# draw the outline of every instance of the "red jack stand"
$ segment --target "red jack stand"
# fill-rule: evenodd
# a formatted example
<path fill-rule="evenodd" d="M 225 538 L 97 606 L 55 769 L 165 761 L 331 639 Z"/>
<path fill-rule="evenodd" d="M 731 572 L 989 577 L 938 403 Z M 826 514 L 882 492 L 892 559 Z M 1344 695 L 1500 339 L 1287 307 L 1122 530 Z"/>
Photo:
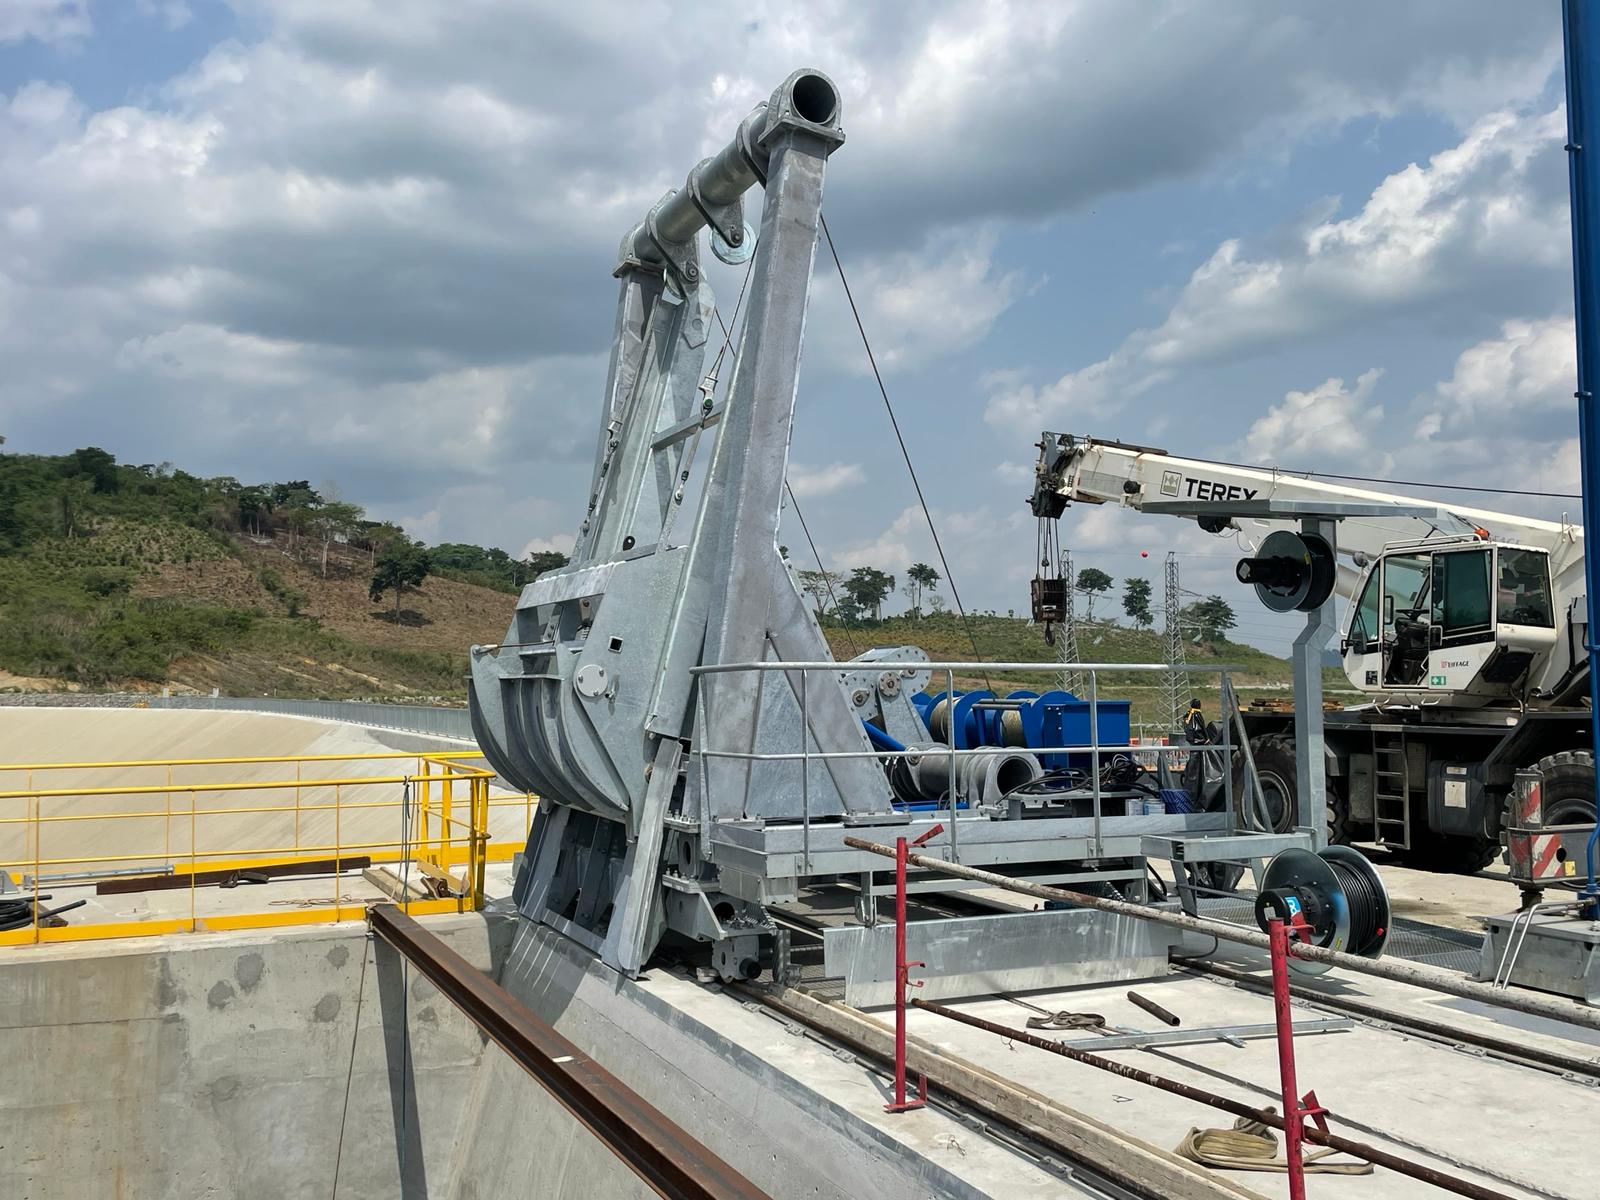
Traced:
<path fill-rule="evenodd" d="M 906 1006 L 909 988 L 922 986 L 922 981 L 910 981 L 909 968 L 925 966 L 923 962 L 908 962 L 906 956 L 907 862 L 909 847 L 923 845 L 943 831 L 942 823 L 935 825 L 911 841 L 901 837 L 896 840 L 896 914 L 895 1076 L 893 1101 L 884 1106 L 886 1111 L 893 1113 L 903 1112 L 923 1107 L 927 1096 L 926 1076 L 919 1074 L 916 1098 L 907 1100 Z"/>
<path fill-rule="evenodd" d="M 1298 1098 L 1293 1042 L 1292 1016 L 1289 987 L 1288 964 L 1291 929 L 1281 918 L 1273 916 L 1268 923 L 1281 1086 L 1284 1114 L 1285 1147 L 1290 1200 L 1306 1200 L 1302 1147 L 1304 1118 L 1310 1117 L 1321 1131 L 1327 1132 L 1325 1116 L 1327 1110 L 1318 1103 L 1314 1091 L 1308 1091 L 1303 1099 Z M 1292 929 L 1294 937 L 1302 937 L 1310 928 L 1297 911 Z"/>

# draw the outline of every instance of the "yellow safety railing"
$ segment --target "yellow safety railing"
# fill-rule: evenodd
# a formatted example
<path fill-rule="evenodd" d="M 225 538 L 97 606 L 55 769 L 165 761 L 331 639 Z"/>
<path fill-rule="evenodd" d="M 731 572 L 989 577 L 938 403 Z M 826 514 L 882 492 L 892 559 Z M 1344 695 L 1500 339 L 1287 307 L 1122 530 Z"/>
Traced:
<path fill-rule="evenodd" d="M 402 906 L 412 914 L 473 911 L 483 901 L 486 865 L 523 849 L 536 797 L 491 789 L 494 776 L 474 750 L 16 764 L 0 764 L 0 867 L 17 891 L 8 898 L 33 902 L 29 923 L 0 931 L 0 946 L 223 929 L 322 923 L 363 918 L 367 903 L 389 897 L 345 894 L 352 873 L 380 863 L 403 864 Z M 254 871 L 295 880 L 296 887 L 263 889 L 265 911 L 253 911 L 249 892 L 227 891 Z M 65 921 L 50 919 L 49 911 L 78 899 L 91 900 Z M 422 899 L 411 895 L 411 867 L 421 876 Z M 331 898 L 313 890 L 319 877 L 331 880 Z M 118 882 L 104 903 L 97 886 L 111 879 Z M 114 911 L 132 899 L 136 912 Z"/>

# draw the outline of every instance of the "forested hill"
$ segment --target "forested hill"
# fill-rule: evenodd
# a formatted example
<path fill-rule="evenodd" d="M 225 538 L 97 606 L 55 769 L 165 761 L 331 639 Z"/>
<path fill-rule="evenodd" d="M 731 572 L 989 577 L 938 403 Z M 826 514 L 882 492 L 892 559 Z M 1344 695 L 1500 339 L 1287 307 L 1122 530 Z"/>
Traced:
<path fill-rule="evenodd" d="M 304 480 L 247 484 L 229 477 L 202 478 L 171 466 L 119 464 L 107 451 L 90 446 L 63 457 L 0 453 L 0 690 L 169 686 L 243 694 L 460 697 L 468 645 L 502 637 L 521 585 L 565 559 L 548 553 L 519 560 L 499 549 L 460 544 L 423 547 L 393 523 L 369 520 L 359 505 Z"/>
<path fill-rule="evenodd" d="M 165 464 L 130 466 L 91 446 L 61 457 L 0 453 L 0 691 L 78 689 L 190 689 L 238 695 L 464 699 L 467 647 L 503 636 L 522 584 L 566 560 L 549 552 L 519 559 L 499 549 L 466 544 L 420 545 L 396 524 L 369 520 L 359 505 L 304 480 L 246 484 L 230 477 L 202 478 Z M 1058 656 L 1037 627 L 1022 618 L 983 613 L 966 622 L 938 609 L 935 574 L 908 614 L 877 620 L 850 598 L 853 585 L 883 573 L 867 570 L 821 582 L 800 570 L 800 585 L 812 594 L 837 657 L 846 658 L 872 645 L 919 644 L 936 660 L 1050 661 Z M 1286 696 L 1287 663 L 1258 649 L 1229 642 L 1221 629 L 1193 639 L 1192 661 L 1239 664 L 1243 695 Z M 1079 650 L 1085 658 L 1108 662 L 1156 662 L 1165 651 L 1157 632 L 1103 621 L 1083 623 Z M 1160 720 L 1159 684 L 1152 676 L 1123 671 L 1102 678 L 1102 694 L 1132 699 L 1136 719 Z M 1041 678 L 1020 676 L 986 680 L 998 686 L 1040 686 Z M 985 678 L 959 679 L 960 686 L 984 686 Z"/>

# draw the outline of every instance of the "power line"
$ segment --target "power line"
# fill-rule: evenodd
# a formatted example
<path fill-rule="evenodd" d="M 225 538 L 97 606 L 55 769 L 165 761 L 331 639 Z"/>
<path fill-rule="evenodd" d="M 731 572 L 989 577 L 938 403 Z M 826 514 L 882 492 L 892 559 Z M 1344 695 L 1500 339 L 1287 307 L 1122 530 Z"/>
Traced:
<path fill-rule="evenodd" d="M 978 659 L 983 657 L 943 549 L 936 527 L 895 414 L 865 328 L 844 271 L 826 219 L 819 214 L 821 230 L 826 240 L 853 317 L 864 346 L 871 368 L 928 527 L 956 608 Z"/>

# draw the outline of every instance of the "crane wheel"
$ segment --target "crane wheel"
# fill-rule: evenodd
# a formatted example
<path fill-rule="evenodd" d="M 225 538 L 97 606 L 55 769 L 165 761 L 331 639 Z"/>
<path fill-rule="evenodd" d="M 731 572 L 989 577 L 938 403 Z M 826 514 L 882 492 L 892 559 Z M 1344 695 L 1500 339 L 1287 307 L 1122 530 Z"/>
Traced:
<path fill-rule="evenodd" d="M 1297 801 L 1297 772 L 1295 739 L 1286 734 L 1268 734 L 1251 740 L 1251 749 L 1273 833 L 1285 833 L 1293 830 Z M 1327 797 L 1326 820 L 1329 845 L 1349 842 L 1350 825 L 1346 800 L 1336 781 L 1329 779 L 1326 786 Z M 1233 789 L 1236 803 L 1242 807 L 1250 803 L 1244 758 L 1238 754 L 1234 767 Z"/>
<path fill-rule="evenodd" d="M 1542 799 L 1544 825 L 1589 824 L 1596 820 L 1596 767 L 1593 753 L 1585 750 L 1559 752 L 1540 759 L 1532 766 L 1543 774 Z M 1508 842 L 1508 830 L 1513 820 L 1511 810 L 1512 797 L 1508 795 L 1502 815 L 1499 843 L 1503 848 Z"/>

